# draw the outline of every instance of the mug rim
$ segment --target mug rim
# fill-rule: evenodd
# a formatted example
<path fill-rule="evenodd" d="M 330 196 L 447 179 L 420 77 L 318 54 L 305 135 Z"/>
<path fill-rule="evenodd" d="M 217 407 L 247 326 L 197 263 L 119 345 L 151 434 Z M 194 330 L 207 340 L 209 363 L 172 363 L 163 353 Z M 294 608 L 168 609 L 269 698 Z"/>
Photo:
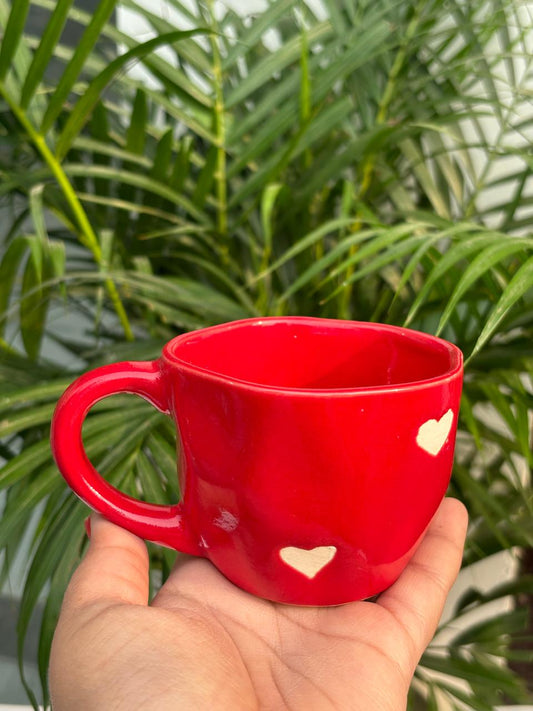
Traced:
<path fill-rule="evenodd" d="M 208 379 L 238 388 L 266 393 L 313 397 L 350 396 L 404 392 L 423 389 L 452 380 L 463 373 L 463 353 L 456 345 L 442 338 L 420 331 L 390 324 L 330 318 L 303 316 L 266 316 L 235 320 L 199 329 L 178 335 L 166 343 L 162 351 L 162 359 L 172 366 L 179 366 L 180 370 L 199 375 Z M 272 324 L 293 322 L 306 323 L 310 325 L 329 324 L 342 328 L 356 327 L 363 330 L 380 331 L 387 331 L 425 345 L 436 346 L 448 352 L 450 359 L 450 367 L 439 375 L 424 379 L 390 384 L 336 388 L 309 388 L 273 385 L 260 383 L 223 374 L 215 370 L 196 365 L 178 356 L 175 351 L 178 346 L 192 339 L 252 325 L 260 325 L 265 322 Z"/>

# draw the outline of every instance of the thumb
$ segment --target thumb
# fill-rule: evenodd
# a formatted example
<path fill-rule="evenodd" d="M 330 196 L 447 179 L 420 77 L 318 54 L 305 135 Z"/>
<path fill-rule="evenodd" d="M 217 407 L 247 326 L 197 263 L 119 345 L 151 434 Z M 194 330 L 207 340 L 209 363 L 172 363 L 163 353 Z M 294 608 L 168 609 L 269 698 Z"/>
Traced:
<path fill-rule="evenodd" d="M 149 560 L 146 545 L 140 538 L 108 521 L 98 514 L 92 514 L 90 521 L 90 545 L 85 557 L 73 576 L 66 592 L 63 604 L 63 614 L 68 614 L 93 603 L 113 605 L 118 604 L 147 605 L 149 594 Z"/>

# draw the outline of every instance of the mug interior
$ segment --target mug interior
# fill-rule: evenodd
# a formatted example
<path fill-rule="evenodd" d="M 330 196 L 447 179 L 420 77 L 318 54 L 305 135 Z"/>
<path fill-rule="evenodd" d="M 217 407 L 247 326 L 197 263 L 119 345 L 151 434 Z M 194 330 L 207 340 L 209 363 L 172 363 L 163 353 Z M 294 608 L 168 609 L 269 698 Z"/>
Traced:
<path fill-rule="evenodd" d="M 331 390 L 398 386 L 447 377 L 461 368 L 461 353 L 455 346 L 441 339 L 411 330 L 377 324 L 300 317 L 252 319 L 208 328 L 177 337 L 166 346 L 164 354 L 167 358 L 185 365 L 224 378 L 268 387 L 313 390 Z"/>

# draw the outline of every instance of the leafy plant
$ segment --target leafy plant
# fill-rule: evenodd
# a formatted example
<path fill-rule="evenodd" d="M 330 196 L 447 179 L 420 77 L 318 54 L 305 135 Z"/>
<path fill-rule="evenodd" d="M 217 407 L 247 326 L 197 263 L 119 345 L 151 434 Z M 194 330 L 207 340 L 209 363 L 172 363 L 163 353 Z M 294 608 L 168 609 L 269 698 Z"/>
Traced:
<path fill-rule="evenodd" d="M 192 5 L 169 0 L 169 17 L 161 17 L 136 0 L 101 0 L 92 17 L 69 0 L 0 0 L 0 154 L 2 222 L 0 262 L 0 454 L 5 462 L 0 472 L 5 505 L 0 527 L 4 579 L 24 540 L 32 542 L 18 624 L 20 668 L 28 624 L 40 600 L 45 599 L 38 653 L 43 703 L 48 704 L 46 676 L 50 643 L 64 588 L 85 547 L 81 523 L 87 511 L 67 490 L 52 463 L 48 442 L 50 416 L 57 398 L 76 373 L 111 360 L 156 358 L 164 342 L 181 331 L 258 314 L 299 314 L 386 321 L 440 334 L 461 346 L 467 358 L 456 467 L 450 491 L 466 502 L 472 514 L 464 567 L 506 551 L 531 548 L 533 541 L 531 471 L 533 292 L 533 237 L 529 230 L 531 171 L 531 19 L 528 6 L 515 0 L 363 0 L 271 0 L 260 14 L 245 16 L 200 0 Z M 422 660 L 412 687 L 410 708 L 437 709 L 445 698 L 452 708 L 490 709 L 503 700 L 526 701 L 526 680 L 512 671 L 512 661 L 532 662 L 527 606 L 495 613 L 492 602 L 532 594 L 532 576 L 522 569 L 514 580 L 489 591 L 469 590 L 446 627 L 457 631 L 444 646 L 435 641 Z M 88 417 L 83 434 L 89 455 L 110 481 L 124 490 L 160 502 L 177 500 L 173 429 L 165 417 L 127 396 L 102 401 Z M 119 30 L 110 20 L 114 9 L 141 17 L 153 37 L 142 43 Z M 27 14 L 37 8 L 47 13 L 47 24 L 37 38 L 26 31 Z M 152 548 L 152 568 L 164 576 L 173 562 L 171 552 Z M 68 19 L 84 30 L 75 50 L 63 44 L 63 26 Z M 468 623 L 474 611 L 489 609 L 484 622 Z M 150 81 L 129 70 L 140 64 Z M 51 80 L 51 66 L 60 66 L 58 81 Z M 38 692 L 27 687 L 34 705 Z"/>

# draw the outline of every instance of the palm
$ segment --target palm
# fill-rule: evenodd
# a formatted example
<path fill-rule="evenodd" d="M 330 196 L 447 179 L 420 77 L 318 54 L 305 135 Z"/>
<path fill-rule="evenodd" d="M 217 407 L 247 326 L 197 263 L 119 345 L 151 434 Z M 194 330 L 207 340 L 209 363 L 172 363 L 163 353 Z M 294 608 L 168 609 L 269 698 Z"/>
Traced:
<path fill-rule="evenodd" d="M 53 648 L 51 680 L 55 711 L 75 707 L 81 711 L 102 708 L 174 709 L 179 700 L 184 708 L 213 709 L 374 709 L 378 711 L 404 710 L 410 680 L 420 656 L 435 630 L 446 595 L 459 568 L 465 528 L 465 513 L 457 501 L 446 500 L 413 560 L 398 582 L 374 603 L 360 602 L 333 608 L 307 608 L 279 605 L 253 597 L 232 585 L 205 560 L 187 559 L 176 567 L 149 607 L 142 603 L 147 597 L 146 552 L 140 540 L 104 522 L 69 589 Z M 118 543 L 112 538 L 122 539 L 121 566 L 117 568 Z"/>
<path fill-rule="evenodd" d="M 412 655 L 413 642 L 399 622 L 382 605 L 364 602 L 332 608 L 306 608 L 281 605 L 254 598 L 230 584 L 207 562 L 192 560 L 176 571 L 153 603 L 155 607 L 173 611 L 177 616 L 181 616 L 185 600 L 189 610 L 198 614 L 200 622 L 195 639 L 199 660 L 204 660 L 209 647 L 211 657 L 224 658 L 226 668 L 217 670 L 231 675 L 233 689 L 238 692 L 241 702 L 246 696 L 249 708 L 274 709 L 336 709 L 348 707 L 347 700 L 352 700 L 349 707 L 382 711 L 397 709 L 396 699 L 405 697 L 416 661 Z M 218 688 L 228 677 L 223 675 L 217 680 L 210 674 L 210 683 Z M 203 627 L 206 622 L 210 631 L 206 634 Z M 220 708 L 236 708 L 235 704 L 224 706 Z M 356 660 L 364 660 L 364 664 L 358 665 Z"/>

